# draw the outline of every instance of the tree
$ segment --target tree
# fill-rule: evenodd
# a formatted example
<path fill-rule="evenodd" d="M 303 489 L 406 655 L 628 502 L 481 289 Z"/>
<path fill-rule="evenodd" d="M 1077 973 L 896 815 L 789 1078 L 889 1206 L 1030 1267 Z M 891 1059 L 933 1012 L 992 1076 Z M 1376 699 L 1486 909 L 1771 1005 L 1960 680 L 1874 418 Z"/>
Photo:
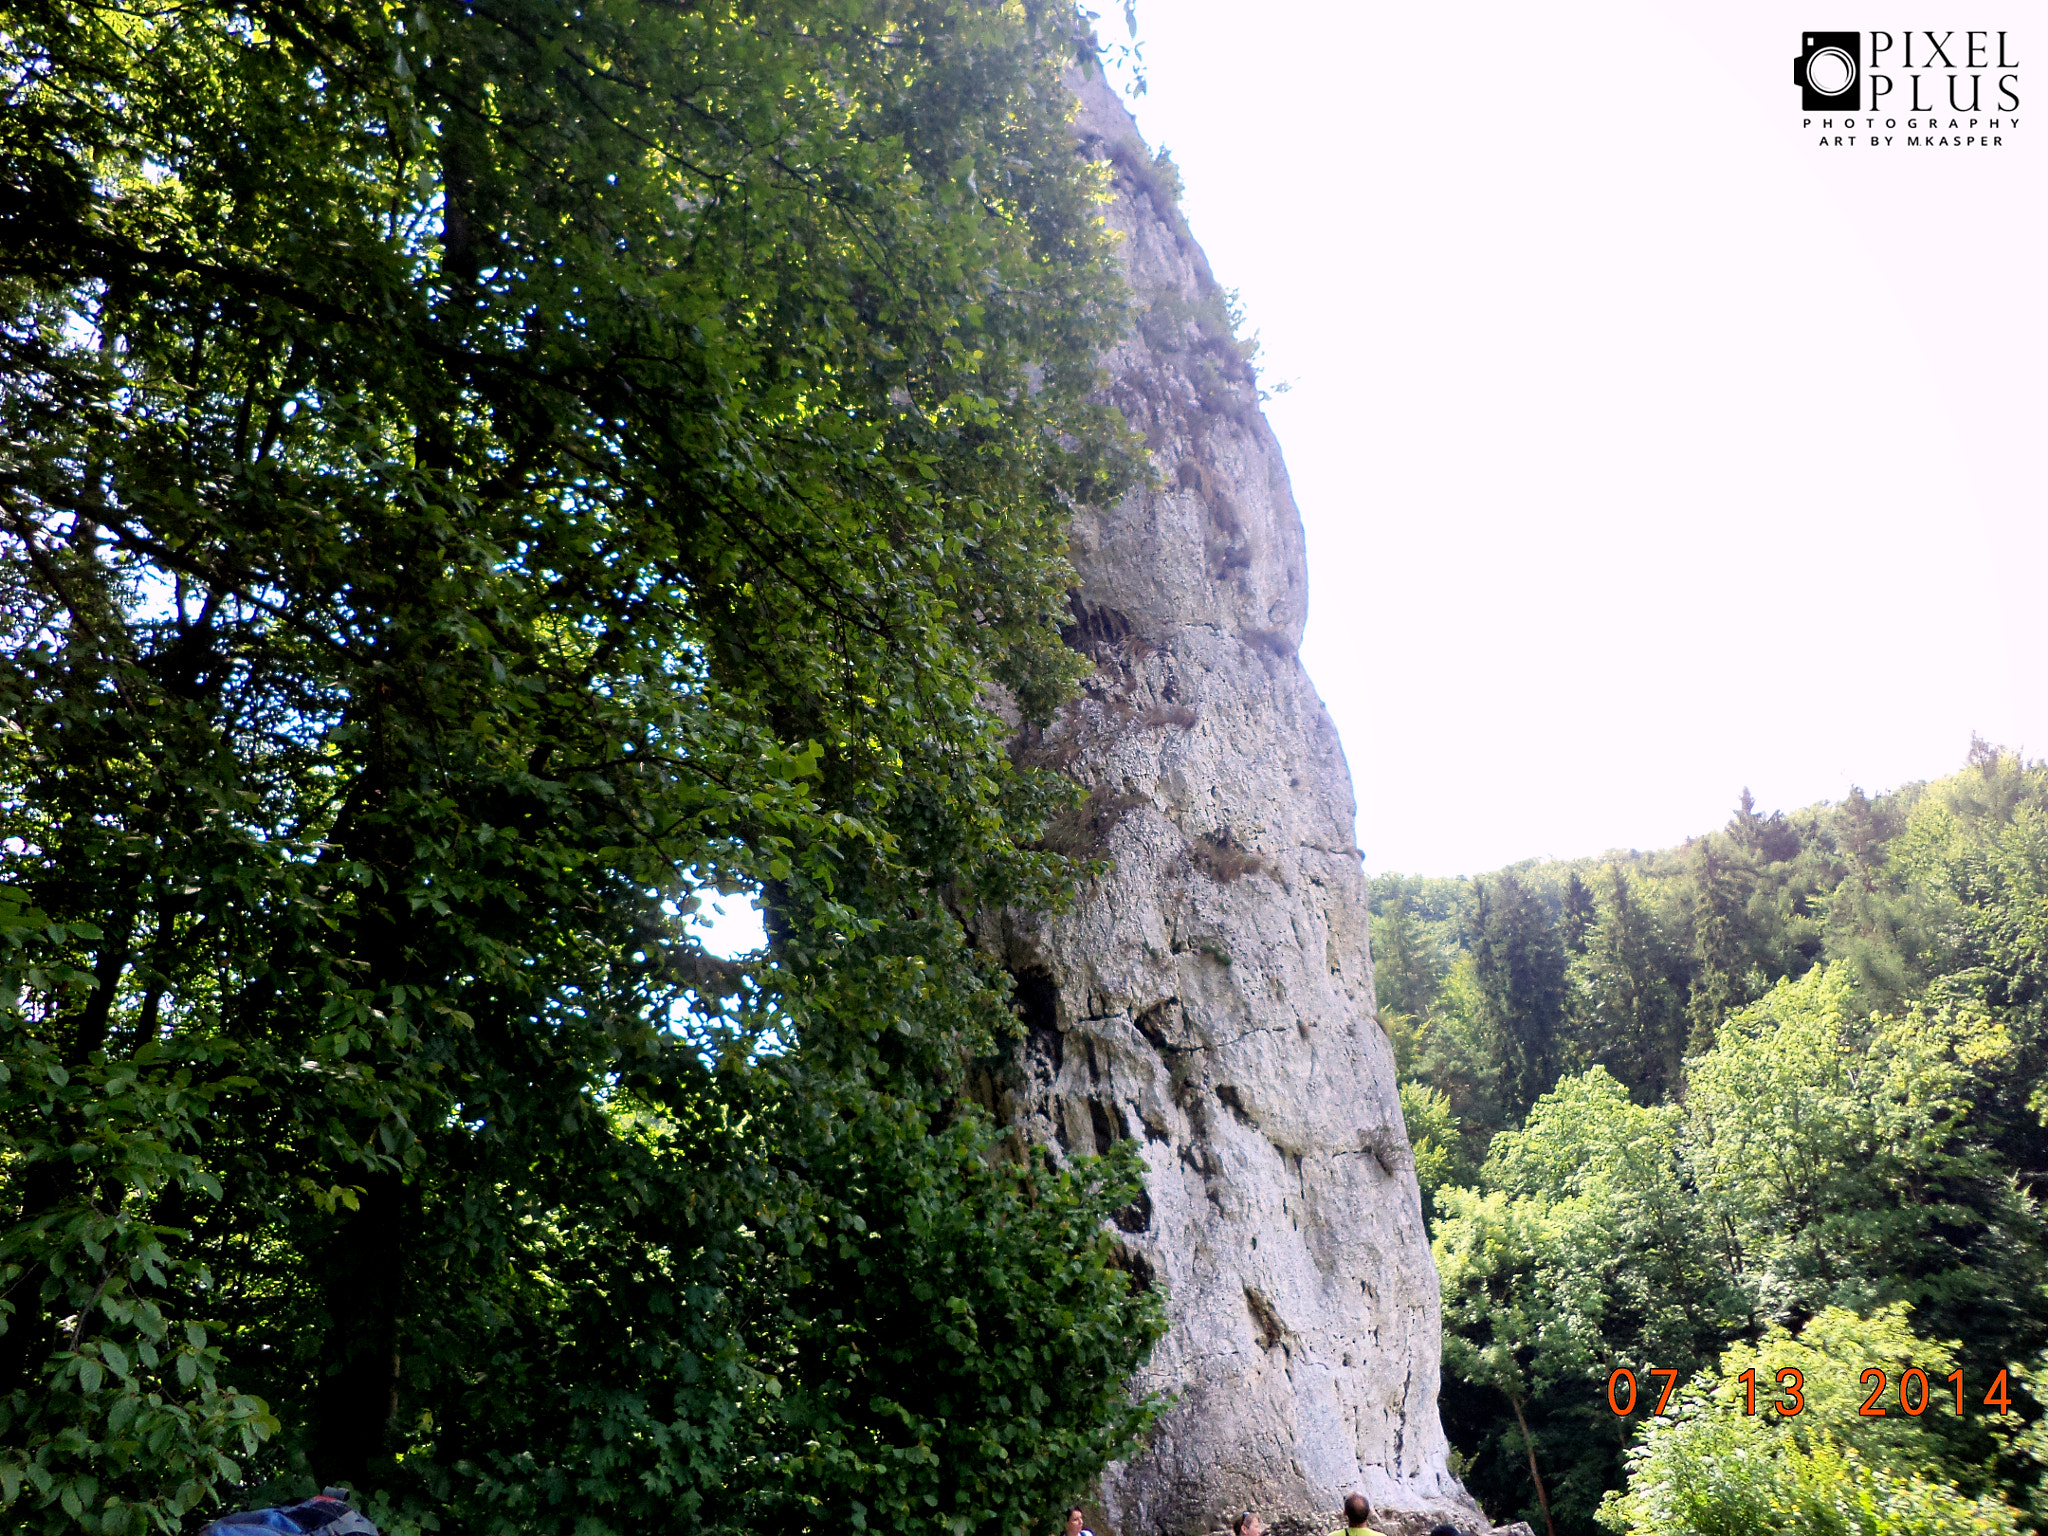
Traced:
<path fill-rule="evenodd" d="M 1603 1495 L 1620 1484 L 1625 1440 L 1636 1422 L 1610 1412 L 1602 1390 L 1614 1368 L 1672 1368 L 1688 1373 L 1707 1360 L 1740 1312 L 1724 1260 L 1683 1177 L 1675 1109 L 1635 1105 L 1615 1078 L 1599 1068 L 1563 1080 L 1533 1106 L 1524 1128 L 1496 1136 L 1480 1174 L 1481 1189 L 1440 1190 L 1434 1248 L 1443 1282 L 1447 1428 L 1473 1451 L 1465 1475 L 1484 1500 L 1552 1520 L 1566 1531 L 1587 1529 Z M 1503 1416 L 1486 1401 L 1509 1405 Z"/>
<path fill-rule="evenodd" d="M 1597 918 L 1597 906 L 1591 890 L 1575 868 L 1568 871 L 1563 898 L 1563 909 L 1560 925 L 1561 937 L 1565 948 L 1573 956 L 1583 956 L 1587 951 L 1590 932 Z"/>
<path fill-rule="evenodd" d="M 1123 310 L 1092 168 L 1076 160 L 1064 120 L 1073 15 L 1026 5 L 546 5 L 23 4 L 0 27 L 9 109 L 0 128 L 4 800 L 0 1497 L 25 1529 L 166 1530 L 203 1504 L 350 1480 L 393 1529 L 617 1530 L 783 1523 L 1006 1532 L 1045 1513 L 1144 1421 L 1120 1390 L 1158 1321 L 1109 1263 L 1098 1220 L 1130 1196 L 1130 1167 L 989 1166 L 993 1138 L 953 1094 L 959 1066 L 1006 1024 L 1006 980 L 965 945 L 957 912 L 981 902 L 1056 903 L 1070 872 L 1031 844 L 1062 790 L 1011 765 L 986 700 L 1000 690 L 1043 720 L 1079 667 L 1062 644 L 1067 506 L 1130 483 L 1131 445 L 1090 394 Z M 761 893 L 774 942 L 745 963 L 705 954 L 688 913 L 710 889 Z M 1066 1385 L 1025 1387 L 1024 1358 Z"/>
<path fill-rule="evenodd" d="M 1605 1407 L 1603 1373 L 1619 1365 L 1686 1370 L 1721 1352 L 1723 1373 L 1795 1360 L 1803 1348 L 1877 1351 L 1912 1308 L 1922 1359 L 1958 1360 L 1971 1382 L 2036 1380 L 2018 1367 L 2048 1340 L 2039 1171 L 2048 1159 L 2048 989 L 2039 978 L 2048 865 L 2048 770 L 1979 743 L 1962 772 L 1933 783 L 1767 817 L 1747 795 L 1726 828 L 1678 849 L 1507 871 L 1560 917 L 1556 946 L 1568 955 L 1569 1035 L 1552 1061 L 1606 1069 L 1559 1077 L 1514 1126 L 1509 1087 L 1528 1059 L 1505 1029 L 1503 875 L 1471 882 L 1472 920 L 1439 926 L 1452 965 L 1408 1056 L 1404 1100 L 1433 1152 L 1451 1123 L 1482 1162 L 1468 1190 L 1434 1166 L 1435 1239 L 1445 1286 L 1444 1416 L 1469 1484 L 1485 1502 L 1541 1520 L 1530 1455 L 1559 1532 L 1586 1532 L 1602 1492 L 1620 1492 L 1631 1425 Z M 2013 1505 L 2040 1509 L 2041 1434 L 2002 1431 L 1988 1416 L 1915 1421 L 1919 1462 L 1877 1461 L 1862 1424 L 1833 1439 L 1765 1438 L 1696 1413 L 1689 1398 L 1680 1428 L 1647 1430 L 1657 1455 L 1634 1460 L 1620 1528 L 1749 1531 L 1798 1520 L 1822 1530 L 2008 1529 Z M 1456 913 L 1458 892 L 1410 878 L 1439 912 Z M 1832 1413 L 1850 1372 L 1812 1400 Z"/>
<path fill-rule="evenodd" d="M 1403 1082 L 1398 1089 L 1403 1119 L 1415 1158 L 1415 1169 L 1427 1219 L 1437 1191 L 1470 1183 L 1473 1171 L 1458 1121 L 1445 1092 L 1414 1082 Z"/>
<path fill-rule="evenodd" d="M 1406 903 L 1397 896 L 1371 917 L 1371 950 L 1373 959 L 1375 999 L 1383 1015 L 1391 1013 L 1417 1019 L 1427 1014 L 1441 985 L 1444 967 L 1440 955 L 1408 913 Z"/>
<path fill-rule="evenodd" d="M 1969 988 L 2030 1040 L 2042 1036 L 2048 996 L 2048 769 L 1977 742 L 1969 769 L 1938 785 L 1914 807 L 1892 849 L 1890 864 L 1909 889 L 1919 911 L 1903 959 L 1923 986 L 1928 973 L 1957 977 L 1974 972 Z"/>
<path fill-rule="evenodd" d="M 1714 1378 L 1704 1374 L 1683 1385 L 1669 1415 L 1651 1423 L 1631 1457 L 1629 1488 L 1602 1505 L 1600 1523 L 1627 1536 L 1727 1536 L 1763 1530 L 1796 1530 L 1858 1536 L 1973 1536 L 1977 1533 L 2016 1533 L 2025 1528 L 2017 1511 L 1970 1475 L 1978 1470 L 1940 1458 L 1941 1434 L 1895 1412 L 1880 1419 L 1858 1414 L 1860 1373 L 1875 1366 L 1896 1381 L 1907 1367 L 1918 1367 L 1936 1382 L 1952 1361 L 1954 1346 L 1917 1337 L 1899 1307 L 1864 1317 L 1838 1309 L 1822 1312 L 1795 1335 L 1773 1329 L 1758 1345 L 1729 1351 Z M 1772 1404 L 1790 1402 L 1792 1389 L 1805 1401 L 1797 1416 L 1775 1412 Z M 1750 1413 L 1744 1370 L 1755 1371 L 1757 1412 Z M 1796 1369 L 1796 1385 L 1776 1373 Z M 1980 1486 L 1959 1488 L 1957 1474 Z"/>
<path fill-rule="evenodd" d="M 2048 1092 L 2048 930 L 2048 770 L 1979 742 L 1965 771 L 1930 786 L 1906 814 L 1901 832 L 1885 848 L 1884 876 L 1873 895 L 1844 886 L 1859 902 L 1837 945 L 1855 973 L 1859 997 L 1883 996 L 1887 987 L 1908 993 L 1905 1008 L 1981 1010 L 2004 1027 L 2012 1049 L 1972 1075 L 1972 1112 L 1988 1137 L 2038 1197 L 2041 1169 L 2048 1160 Z M 1867 919 L 1872 906 L 1890 920 L 1881 926 Z"/>
<path fill-rule="evenodd" d="M 1433 1247 L 1444 1290 L 1444 1366 L 1461 1381 L 1498 1393 L 1511 1410 L 1514 1432 L 1483 1448 L 1504 1465 L 1493 1480 L 1505 1481 L 1505 1466 L 1524 1460 L 1535 1512 L 1553 1536 L 1556 1528 L 1538 1440 L 1529 1423 L 1530 1401 L 1563 1383 L 1587 1377 L 1597 1356 L 1601 1299 L 1596 1278 L 1582 1271 L 1548 1262 L 1552 1254 L 1582 1252 L 1603 1242 L 1597 1213 L 1578 1206 L 1556 1212 L 1542 1202 L 1453 1187 L 1439 1193 L 1439 1228 Z M 1590 1220 L 1595 1229 L 1588 1233 L 1580 1223 Z"/>
<path fill-rule="evenodd" d="M 1743 872 L 1709 836 L 1698 840 L 1692 868 L 1692 913 L 1691 917 L 1693 974 L 1688 1002 L 1690 1029 L 1687 1054 L 1701 1054 L 1713 1047 L 1721 1023 L 1728 1013 L 1748 1000 L 1745 918 L 1750 885 Z"/>
<path fill-rule="evenodd" d="M 1564 1000 L 1565 952 L 1556 928 L 1540 897 L 1512 873 L 1502 872 L 1490 885 L 1480 884 L 1475 889 L 1472 956 L 1481 1003 L 1481 1023 L 1505 1070 L 1504 1096 L 1509 1114 L 1517 1119 L 1558 1076 Z"/>
<path fill-rule="evenodd" d="M 2031 1297 L 2040 1272 L 2038 1221 L 1971 1117 L 1972 1082 L 2011 1051 L 2010 1036 L 1978 1007 L 1923 1009 L 1906 1018 L 1857 1018 L 1849 978 L 1840 968 L 1823 966 L 1729 1018 L 1717 1049 L 1693 1062 L 1686 1101 L 1688 1167 L 1713 1221 L 1733 1239 L 1729 1260 L 1759 1318 L 1795 1323 L 1832 1305 L 1858 1311 L 1900 1299 L 1913 1303 L 1927 1324 L 2003 1361 L 2038 1347 Z"/>
<path fill-rule="evenodd" d="M 1677 981 L 1683 981 L 1680 960 L 1638 883 L 1617 864 L 1607 866 L 1603 903 L 1582 951 L 1569 967 L 1575 1032 L 1583 1055 L 1615 1074 L 1641 1102 L 1656 1102 L 1678 1083 L 1684 1045 L 1684 1012 Z"/>
<path fill-rule="evenodd" d="M 1735 847 L 1758 865 L 1791 862 L 1802 851 L 1802 840 L 1797 830 L 1780 811 L 1764 816 L 1756 810 L 1754 797 L 1746 786 L 1741 793 L 1737 809 L 1728 826 L 1727 831 Z"/>
<path fill-rule="evenodd" d="M 1476 980 L 1473 957 L 1467 954 L 1449 969 L 1428 1017 L 1418 1029 L 1399 1021 L 1394 1039 L 1398 1060 L 1404 1056 L 1413 1082 L 1443 1095 L 1447 1112 L 1465 1146 L 1460 1161 L 1470 1165 L 1482 1160 L 1489 1138 L 1508 1123 L 1502 1104 L 1503 1065 L 1484 1021 L 1484 1001 Z"/>

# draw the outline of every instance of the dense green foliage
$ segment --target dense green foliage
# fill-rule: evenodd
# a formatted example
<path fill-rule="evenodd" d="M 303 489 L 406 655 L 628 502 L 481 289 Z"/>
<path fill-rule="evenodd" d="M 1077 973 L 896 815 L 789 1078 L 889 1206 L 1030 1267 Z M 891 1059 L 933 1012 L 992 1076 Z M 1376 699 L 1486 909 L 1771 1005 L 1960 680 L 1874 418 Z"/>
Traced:
<path fill-rule="evenodd" d="M 1893 1412 L 1882 1418 L 1861 1415 L 1860 1372 L 1877 1366 L 1896 1379 L 1906 1367 L 1918 1367 L 1937 1383 L 1953 1363 L 1955 1346 L 1918 1337 L 1904 1322 L 1900 1308 L 1885 1308 L 1868 1318 L 1831 1308 L 1816 1315 L 1795 1335 L 1774 1327 L 1758 1344 L 1729 1352 L 1719 1382 L 1691 1382 L 1675 1396 L 1667 1415 L 1652 1423 L 1630 1455 L 1630 1489 L 1601 1512 L 1601 1524 L 1633 1536 L 1672 1531 L 1727 1536 L 1782 1530 L 1838 1536 L 2017 1536 L 2025 1527 L 2017 1510 L 1992 1493 L 1962 1489 L 1943 1475 L 1956 1448 L 1943 1442 L 1944 1421 L 1924 1423 Z M 1778 1369 L 1796 1369 L 1807 1384 L 1801 1414 L 1747 1413 L 1747 1388 L 1738 1377 L 1751 1368 L 1767 1383 Z"/>
<path fill-rule="evenodd" d="M 1065 124 L 1073 13 L 986 0 L 420 4 L 17 4 L 0 8 L 0 839 L 0 1505 L 11 1528 L 113 1532 L 191 1528 L 211 1509 L 351 1481 L 388 1531 L 1002 1530 L 1044 1520 L 1143 1425 L 1123 1385 L 1160 1326 L 1155 1300 L 1132 1293 L 1101 1228 L 1132 1193 L 1133 1163 L 1006 1161 L 956 1085 L 1007 1024 L 1007 979 L 964 945 L 958 914 L 981 902 L 1058 902 L 1072 872 L 1033 840 L 1063 793 L 1011 764 L 985 700 L 997 686 L 1041 720 L 1077 674 L 1062 643 L 1067 501 L 1116 494 L 1133 471 L 1121 425 L 1089 402 L 1096 353 L 1124 322 L 1093 169 L 1076 158 Z M 710 890 L 761 892 L 773 941 L 742 963 L 705 953 L 691 916 Z"/>
<path fill-rule="evenodd" d="M 1749 1364 L 1788 1364 L 1803 1328 L 1911 1330 L 1923 1370 L 1952 1355 L 1978 1393 L 2048 1346 L 2048 1240 L 2035 1201 L 2048 1167 L 2048 975 L 2048 769 L 1978 744 L 1962 773 L 1892 794 L 1764 817 L 1745 799 L 1728 827 L 1673 851 L 1517 867 L 1472 881 L 1383 878 L 1375 884 L 1374 943 L 1383 1015 L 1396 1038 L 1419 1173 L 1431 1195 L 1445 1306 L 1445 1424 L 1482 1501 L 1581 1534 L 1634 1466 L 1617 1529 L 1686 1533 L 1784 1528 L 1895 1531 L 2036 1528 L 2041 1472 L 2034 1399 L 2016 1387 L 2012 1420 L 1930 1415 L 1912 1429 L 1924 1465 L 1881 1464 L 1815 1416 L 1791 1437 L 1727 1412 L 1726 1379 Z M 1604 1386 L 1616 1366 L 1702 1374 L 1680 1417 L 1628 1449 L 1648 1410 L 1623 1420 L 1608 1408 Z M 1983 1514 L 1982 1498 L 2021 1513 Z"/>

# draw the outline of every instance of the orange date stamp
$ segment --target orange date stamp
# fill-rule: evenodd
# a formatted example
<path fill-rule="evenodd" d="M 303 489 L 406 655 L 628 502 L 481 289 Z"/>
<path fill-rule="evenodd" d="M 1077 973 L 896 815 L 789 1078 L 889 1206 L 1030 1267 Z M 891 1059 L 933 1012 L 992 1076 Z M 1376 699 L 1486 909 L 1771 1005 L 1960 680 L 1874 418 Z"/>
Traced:
<path fill-rule="evenodd" d="M 1911 1418 L 1924 1413 L 1937 1394 L 1924 1370 L 1911 1366 L 1899 1375 L 1896 1385 L 1898 1411 Z M 1639 1394 L 1636 1374 L 1628 1368 L 1618 1368 L 1608 1377 L 1606 1402 L 1617 1416 L 1627 1417 L 1643 1406 L 1648 1394 Z M 1803 1373 L 1788 1366 L 1775 1372 L 1776 1389 L 1769 1406 L 1782 1416 L 1795 1416 L 1805 1409 Z M 1873 1366 L 1861 1372 L 1859 1385 L 1871 1389 L 1858 1410 L 1862 1417 L 1886 1417 L 1895 1410 L 1885 1404 L 1891 1380 L 1885 1369 Z M 1982 1407 L 2002 1415 L 2012 1411 L 2007 1371 L 2000 1369 L 1982 1399 Z M 1663 1415 L 1679 1374 L 1677 1370 L 1650 1368 L 1644 1374 L 1663 1381 L 1651 1413 Z M 1745 1415 L 1757 1414 L 1757 1371 L 1751 1367 L 1735 1378 L 1744 1385 Z M 1955 1414 L 1961 1417 L 1967 1410 L 1963 1370 L 1955 1370 L 1943 1378 L 1953 1390 Z"/>

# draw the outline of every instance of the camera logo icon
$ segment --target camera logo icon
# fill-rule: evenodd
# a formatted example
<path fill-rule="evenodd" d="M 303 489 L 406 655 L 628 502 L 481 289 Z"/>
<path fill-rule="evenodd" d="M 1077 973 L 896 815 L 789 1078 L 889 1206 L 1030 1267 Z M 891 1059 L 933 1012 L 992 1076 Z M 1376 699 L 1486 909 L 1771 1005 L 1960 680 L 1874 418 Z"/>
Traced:
<path fill-rule="evenodd" d="M 1816 31 L 1804 33 L 1804 49 L 1794 61 L 1793 78 L 1802 89 L 1802 108 L 1806 111 L 1856 111 L 1860 108 L 1861 62 L 1860 33 Z"/>

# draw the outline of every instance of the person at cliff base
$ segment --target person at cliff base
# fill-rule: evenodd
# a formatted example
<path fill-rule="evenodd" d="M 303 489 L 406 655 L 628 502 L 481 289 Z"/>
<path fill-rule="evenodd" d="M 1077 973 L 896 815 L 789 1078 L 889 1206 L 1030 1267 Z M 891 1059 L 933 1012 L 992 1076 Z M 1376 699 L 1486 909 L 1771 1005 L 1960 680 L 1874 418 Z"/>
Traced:
<path fill-rule="evenodd" d="M 1244 1511 L 1233 1518 L 1231 1525 L 1233 1536 L 1264 1536 L 1263 1528 L 1256 1515 L 1249 1511 Z"/>
<path fill-rule="evenodd" d="M 1369 1527 L 1368 1523 L 1372 1518 L 1372 1510 L 1369 1502 L 1364 1495 L 1355 1492 L 1346 1497 L 1343 1508 L 1346 1530 L 1330 1532 L 1330 1536 L 1377 1536 Z"/>
<path fill-rule="evenodd" d="M 1064 1529 L 1064 1536 L 1094 1536 L 1093 1532 L 1085 1529 L 1083 1512 L 1079 1506 L 1072 1506 L 1068 1511 Z"/>

